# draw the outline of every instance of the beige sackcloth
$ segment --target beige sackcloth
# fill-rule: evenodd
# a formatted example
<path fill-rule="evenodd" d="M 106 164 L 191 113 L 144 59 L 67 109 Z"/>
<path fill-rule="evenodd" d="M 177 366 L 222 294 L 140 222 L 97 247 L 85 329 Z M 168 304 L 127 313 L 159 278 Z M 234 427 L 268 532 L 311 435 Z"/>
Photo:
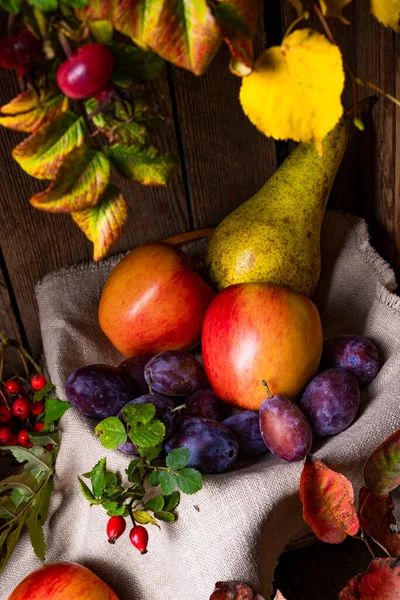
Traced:
<path fill-rule="evenodd" d="M 298 487 L 302 463 L 285 463 L 270 455 L 244 463 L 229 473 L 204 477 L 203 489 L 194 496 L 182 496 L 177 523 L 149 526 L 149 552 L 143 556 L 131 546 L 126 533 L 113 547 L 106 542 L 106 512 L 100 507 L 90 507 L 79 490 L 77 476 L 90 470 L 101 457 L 107 456 L 109 468 L 124 471 L 130 458 L 117 451 L 106 451 L 94 435 L 94 421 L 70 409 L 62 419 L 62 440 L 56 468 L 56 480 L 46 532 L 48 561 L 69 560 L 81 563 L 92 569 L 112 587 L 122 600 L 208 600 L 218 580 L 236 579 L 251 583 L 268 599 L 271 592 L 274 567 L 285 546 L 308 532 L 302 516 Z M 322 231 L 322 276 L 315 300 L 321 313 L 325 337 L 345 333 L 364 334 L 380 347 L 383 365 L 377 377 L 362 393 L 362 406 L 356 421 L 338 436 L 314 442 L 314 455 L 351 478 L 357 493 L 362 481 L 362 468 L 368 454 L 390 434 L 400 427 L 400 299 L 390 292 L 396 288 L 393 272 L 370 246 L 366 225 L 361 219 L 328 212 Z M 119 364 L 121 357 L 98 328 L 97 309 L 100 295 L 108 275 L 121 257 L 113 257 L 99 264 L 81 264 L 46 276 L 36 289 L 45 357 L 49 374 L 61 398 L 65 398 L 64 381 L 74 368 L 93 363 Z M 0 580 L 0 598 L 4 600 L 23 577 L 40 565 L 30 546 L 29 537 L 24 533 Z"/>

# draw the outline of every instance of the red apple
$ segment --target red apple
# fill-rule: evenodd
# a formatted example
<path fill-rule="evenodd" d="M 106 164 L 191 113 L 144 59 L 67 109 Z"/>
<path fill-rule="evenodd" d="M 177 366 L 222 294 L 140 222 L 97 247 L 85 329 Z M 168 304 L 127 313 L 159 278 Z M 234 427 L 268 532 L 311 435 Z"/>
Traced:
<path fill-rule="evenodd" d="M 101 297 L 99 309 L 99 320 L 101 328 L 117 349 L 126 356 L 148 353 L 156 354 L 165 350 L 190 350 L 200 341 L 202 325 L 205 313 L 215 294 L 209 285 L 195 272 L 192 259 L 173 246 L 165 243 L 156 243 L 139 246 L 120 261 L 108 278 Z"/>
<path fill-rule="evenodd" d="M 267 394 L 261 381 L 266 380 L 273 395 L 282 395 L 294 400 L 318 370 L 322 348 L 322 329 L 318 310 L 309 299 L 286 288 L 264 283 L 244 283 L 228 287 L 218 294 L 211 304 L 204 319 L 202 339 L 202 350 L 204 365 L 209 381 L 216 395 L 223 400 L 251 410 L 258 410 Z"/>
<path fill-rule="evenodd" d="M 58 563 L 48 564 L 29 574 L 17 587 L 12 593 L 8 600 L 118 600 L 117 595 L 96 575 L 84 566 L 70 562 L 60 562 Z"/>

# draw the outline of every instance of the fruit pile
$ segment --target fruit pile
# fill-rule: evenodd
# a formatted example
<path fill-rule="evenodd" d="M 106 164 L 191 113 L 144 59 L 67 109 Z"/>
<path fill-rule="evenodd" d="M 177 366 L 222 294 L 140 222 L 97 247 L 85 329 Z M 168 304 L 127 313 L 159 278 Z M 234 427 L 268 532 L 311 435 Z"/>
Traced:
<path fill-rule="evenodd" d="M 15 378 L 7 380 L 0 391 L 0 445 L 5 446 L 23 446 L 29 448 L 34 445 L 30 439 L 30 434 L 41 432 L 44 427 L 44 404 L 43 400 L 35 400 L 35 394 L 46 386 L 46 380 L 43 375 L 35 374 L 31 379 L 29 385 L 19 378 Z M 50 443 L 46 449 L 51 450 L 52 446 Z"/>

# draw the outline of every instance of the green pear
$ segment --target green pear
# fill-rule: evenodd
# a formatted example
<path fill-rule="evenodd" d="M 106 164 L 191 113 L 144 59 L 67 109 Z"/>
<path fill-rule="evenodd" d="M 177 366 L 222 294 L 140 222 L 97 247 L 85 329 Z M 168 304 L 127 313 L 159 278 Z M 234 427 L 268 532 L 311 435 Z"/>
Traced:
<path fill-rule="evenodd" d="M 206 253 L 206 264 L 211 278 L 218 289 L 243 282 L 265 282 L 289 286 L 293 291 L 312 296 L 319 280 L 321 263 L 320 252 L 320 232 L 328 197 L 336 174 L 347 146 L 348 130 L 346 122 L 342 119 L 323 141 L 323 156 L 319 157 L 313 144 L 300 143 L 279 168 L 257 193 L 224 219 L 212 235 Z"/>

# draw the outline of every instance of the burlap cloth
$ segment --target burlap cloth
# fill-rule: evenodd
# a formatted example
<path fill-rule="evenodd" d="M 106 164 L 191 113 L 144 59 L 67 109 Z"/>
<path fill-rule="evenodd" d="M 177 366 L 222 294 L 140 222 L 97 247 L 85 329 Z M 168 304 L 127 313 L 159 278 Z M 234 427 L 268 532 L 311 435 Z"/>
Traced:
<path fill-rule="evenodd" d="M 104 450 L 93 433 L 94 422 L 71 409 L 63 418 L 61 448 L 57 462 L 56 483 L 46 532 L 48 561 L 67 560 L 77 561 L 89 567 L 110 584 L 122 600 L 208 600 L 217 580 L 238 579 L 254 584 L 267 599 L 271 593 L 274 567 L 285 546 L 309 531 L 302 519 L 298 490 L 301 463 L 287 464 L 270 455 L 241 465 L 229 473 L 204 477 L 204 488 L 194 496 L 182 496 L 177 523 L 162 525 L 161 530 L 150 526 L 149 553 L 142 557 L 131 545 L 126 534 L 112 547 L 106 541 L 105 529 L 107 517 L 102 507 L 90 507 L 79 491 L 77 476 L 90 470 L 99 459 L 106 455 L 109 467 L 123 472 L 130 460 L 120 452 Z M 383 366 L 377 377 L 362 393 L 362 407 L 358 418 L 350 428 L 339 435 L 315 444 L 315 455 L 351 478 L 357 491 L 362 483 L 362 465 L 374 447 L 400 426 L 400 299 L 389 291 L 396 287 L 393 273 L 369 245 L 366 224 L 361 220 L 333 213 L 326 216 L 322 234 L 323 272 L 316 298 L 323 322 L 325 336 L 346 333 L 364 334 L 378 344 L 382 354 Z M 97 307 L 102 288 L 108 275 L 120 257 L 113 257 L 100 264 L 82 264 L 49 275 L 36 287 L 45 355 L 49 373 L 60 397 L 64 398 L 64 382 L 69 373 L 78 366 L 100 362 L 116 364 L 122 359 L 100 331 L 97 321 Z M 5 599 L 22 577 L 39 566 L 25 533 L 0 579 L 1 599 Z"/>

